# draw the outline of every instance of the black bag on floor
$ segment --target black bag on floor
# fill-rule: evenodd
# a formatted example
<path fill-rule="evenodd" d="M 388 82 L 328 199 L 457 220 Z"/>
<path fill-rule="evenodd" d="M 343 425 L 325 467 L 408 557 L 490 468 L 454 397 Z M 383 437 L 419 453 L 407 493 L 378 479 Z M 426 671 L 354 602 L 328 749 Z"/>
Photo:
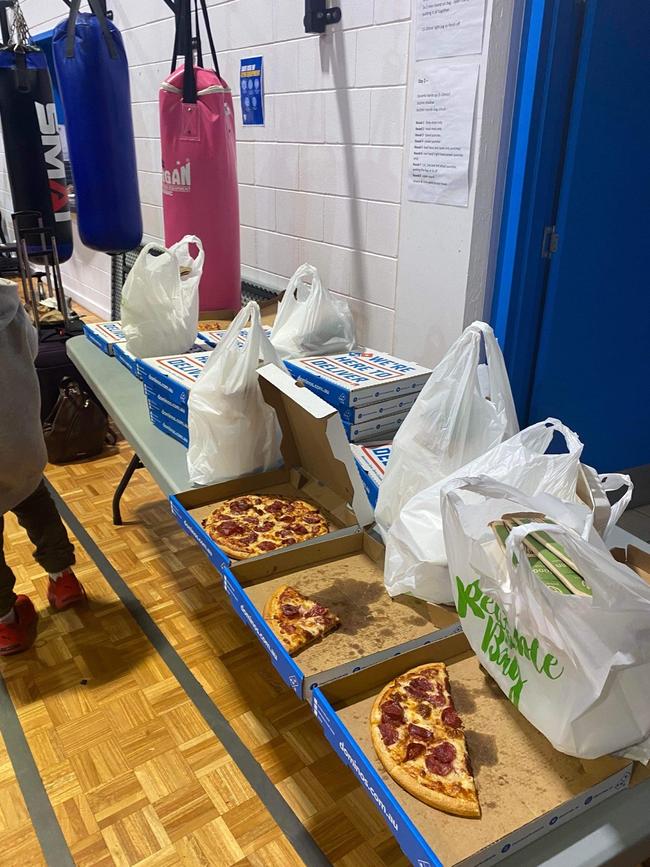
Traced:
<path fill-rule="evenodd" d="M 41 393 L 41 420 L 45 421 L 50 415 L 59 397 L 60 386 L 65 377 L 71 377 L 80 382 L 87 390 L 87 386 L 66 353 L 66 342 L 70 337 L 59 328 L 42 326 L 39 335 L 39 350 L 35 362 Z"/>
<path fill-rule="evenodd" d="M 43 427 L 45 441 L 50 462 L 61 463 L 98 455 L 102 451 L 108 435 L 108 423 L 105 413 L 88 393 L 73 379 L 66 377 L 61 384 L 58 400 Z"/>

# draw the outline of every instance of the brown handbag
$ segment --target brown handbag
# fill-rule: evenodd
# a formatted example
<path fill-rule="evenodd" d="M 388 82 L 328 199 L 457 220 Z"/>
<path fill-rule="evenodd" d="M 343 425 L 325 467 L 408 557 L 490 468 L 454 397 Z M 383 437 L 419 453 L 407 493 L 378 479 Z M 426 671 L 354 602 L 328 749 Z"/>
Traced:
<path fill-rule="evenodd" d="M 87 392 L 82 389 L 79 383 L 67 376 L 61 381 L 57 402 L 43 426 L 44 437 L 50 463 L 62 463 L 98 455 L 102 451 L 108 435 L 108 421 L 104 412 Z"/>

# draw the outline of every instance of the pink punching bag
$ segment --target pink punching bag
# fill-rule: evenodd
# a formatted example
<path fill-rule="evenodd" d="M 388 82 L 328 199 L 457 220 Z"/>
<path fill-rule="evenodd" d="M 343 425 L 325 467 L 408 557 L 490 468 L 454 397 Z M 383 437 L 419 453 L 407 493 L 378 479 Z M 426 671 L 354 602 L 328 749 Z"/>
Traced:
<path fill-rule="evenodd" d="M 168 247 L 188 234 L 197 235 L 204 244 L 205 260 L 199 291 L 200 309 L 204 311 L 239 310 L 241 301 L 240 234 L 234 115 L 231 90 L 220 76 L 205 0 L 200 1 L 215 70 L 203 68 L 197 17 L 197 65 L 193 63 L 191 0 L 179 0 L 176 4 L 176 35 L 171 73 L 161 85 L 159 100 L 163 180 L 163 207 L 165 243 Z M 180 45 L 184 46 L 185 66 L 176 69 L 176 53 Z"/>

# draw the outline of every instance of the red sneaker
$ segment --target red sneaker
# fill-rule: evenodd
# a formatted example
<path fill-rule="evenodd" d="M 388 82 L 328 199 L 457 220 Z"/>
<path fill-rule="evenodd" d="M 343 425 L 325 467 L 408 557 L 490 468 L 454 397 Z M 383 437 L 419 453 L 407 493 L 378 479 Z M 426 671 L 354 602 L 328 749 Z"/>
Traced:
<path fill-rule="evenodd" d="M 76 577 L 73 569 L 66 569 L 57 580 L 50 579 L 48 590 L 48 600 L 51 607 L 59 612 L 72 606 L 86 601 L 86 593 L 82 585 Z"/>
<path fill-rule="evenodd" d="M 16 618 L 15 623 L 0 623 L 0 656 L 6 656 L 22 652 L 30 648 L 35 641 L 37 630 L 38 615 L 31 600 L 26 595 L 18 595 L 14 607 Z"/>

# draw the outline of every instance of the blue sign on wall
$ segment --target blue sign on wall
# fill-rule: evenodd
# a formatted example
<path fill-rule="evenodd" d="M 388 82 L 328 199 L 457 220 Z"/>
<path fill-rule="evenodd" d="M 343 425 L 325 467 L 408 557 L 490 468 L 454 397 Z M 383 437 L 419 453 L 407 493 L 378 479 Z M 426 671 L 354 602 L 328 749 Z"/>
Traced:
<path fill-rule="evenodd" d="M 240 84 L 242 119 L 244 125 L 264 125 L 264 93 L 263 70 L 263 57 L 259 57 L 242 58 L 240 62 Z"/>

